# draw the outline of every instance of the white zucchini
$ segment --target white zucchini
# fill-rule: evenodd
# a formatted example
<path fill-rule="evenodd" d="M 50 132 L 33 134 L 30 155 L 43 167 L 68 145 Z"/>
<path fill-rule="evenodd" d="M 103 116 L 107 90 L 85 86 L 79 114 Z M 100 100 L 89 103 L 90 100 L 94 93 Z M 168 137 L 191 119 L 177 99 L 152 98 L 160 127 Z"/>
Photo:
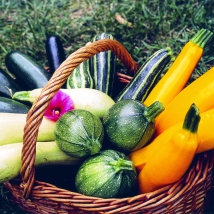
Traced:
<path fill-rule="evenodd" d="M 73 99 L 75 109 L 82 109 L 90 111 L 92 113 L 100 118 L 102 118 L 108 109 L 115 103 L 112 98 L 103 92 L 100 91 L 95 89 L 87 88 L 78 88 L 74 89 L 59 89 L 71 97 L 72 101 Z M 37 89 L 30 91 L 23 91 L 17 92 L 13 95 L 13 99 L 23 101 L 27 101 L 33 103 L 38 98 L 40 94 L 42 89 L 40 88 L 41 89 Z"/>
<path fill-rule="evenodd" d="M 23 141 L 24 129 L 24 127 L 26 123 L 26 118 L 27 114 L 6 113 L 0 113 L 0 145 L 9 144 Z M 55 122 L 52 121 L 44 117 L 43 116 L 43 120 L 39 128 L 39 130 L 37 140 L 40 141 L 53 141 L 54 139 L 54 134 Z M 1 161 L 1 157 L 0 155 L 0 159 Z"/>
<path fill-rule="evenodd" d="M 22 164 L 21 161 L 21 154 L 23 145 L 22 141 L 17 143 L 0 146 L 0 183 L 2 183 L 10 180 L 19 176 Z M 49 165 L 58 164 L 75 165 L 81 163 L 81 159 L 79 158 L 75 158 L 68 155 L 67 155 L 59 149 L 54 140 L 49 142 L 37 142 L 36 147 L 36 153 L 35 166 Z"/>

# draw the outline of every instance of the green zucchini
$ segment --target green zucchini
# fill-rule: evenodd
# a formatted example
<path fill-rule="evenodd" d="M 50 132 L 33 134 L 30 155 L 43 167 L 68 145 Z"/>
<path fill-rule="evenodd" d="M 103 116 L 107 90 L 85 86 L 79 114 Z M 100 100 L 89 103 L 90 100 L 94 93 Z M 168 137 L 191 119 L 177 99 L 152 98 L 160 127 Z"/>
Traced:
<path fill-rule="evenodd" d="M 28 113 L 28 112 L 30 108 L 30 107 L 24 104 L 10 98 L 4 97 L 0 97 L 0 112 L 9 113 L 14 113 L 21 114 Z"/>
<path fill-rule="evenodd" d="M 31 90 L 36 88 L 40 88 L 44 87 L 52 75 L 49 73 L 40 65 L 27 55 L 17 50 L 13 50 L 6 55 L 5 60 L 5 64 L 9 72 L 14 75 L 19 83 L 19 84 L 23 86 L 24 90 Z"/>
<path fill-rule="evenodd" d="M 75 68 L 68 78 L 66 82 L 66 88 L 70 89 L 79 88 L 93 88 L 93 80 L 90 71 L 89 60 L 83 61 L 80 65 Z"/>
<path fill-rule="evenodd" d="M 52 75 L 55 71 L 66 58 L 62 43 L 60 37 L 53 35 L 51 35 L 46 39 L 45 44 L 46 55 L 47 57 L 50 70 L 50 72 Z"/>
<path fill-rule="evenodd" d="M 55 136 L 55 140 L 60 149 L 67 154 L 76 157 L 87 157 L 97 153 L 101 150 L 104 137 L 104 131 L 103 126 L 101 121 L 98 117 L 86 110 L 80 109 L 69 111 L 63 115 L 57 120 L 54 132 Z"/>
<path fill-rule="evenodd" d="M 18 142 L 22 142 L 24 133 L 24 126 L 25 128 L 27 114 L 7 113 L 1 113 L 0 111 L 0 145 L 8 144 L 12 144 Z M 46 118 L 47 117 L 43 117 L 43 119 L 41 125 L 40 125 L 38 134 L 37 139 L 39 141 L 53 141 L 54 139 L 54 134 L 55 122 Z"/>
<path fill-rule="evenodd" d="M 132 196 L 137 194 L 137 177 L 135 169 L 131 160 L 123 153 L 119 152 L 115 150 L 105 150 L 89 158 L 83 162 L 78 171 L 76 175 L 75 181 L 75 185 L 78 192 L 82 194 L 95 197 L 106 198 L 123 198 Z"/>
<path fill-rule="evenodd" d="M 172 52 L 170 48 L 165 48 L 157 51 L 152 55 L 148 58 L 131 80 L 122 91 L 118 94 L 114 100 L 115 100 L 115 102 L 126 99 L 131 99 L 138 100 L 143 102 L 146 98 L 161 76 L 161 75 L 165 69 L 170 63 L 173 59 L 174 58 Z"/>
<path fill-rule="evenodd" d="M 23 146 L 23 142 L 17 142 L 17 143 L 5 145 L 0 146 L 0 155 L 1 159 L 0 170 L 0 183 L 6 182 L 19 176 L 22 164 L 21 159 L 22 150 Z M 75 158 L 67 155 L 59 149 L 55 142 L 54 141 L 50 141 L 48 142 L 37 142 L 36 145 L 36 151 L 35 166 L 55 165 L 78 165 L 82 163 L 82 160 L 79 158 Z"/>
<path fill-rule="evenodd" d="M 6 97 L 8 98 L 12 98 L 12 96 L 15 92 L 19 91 L 23 90 L 22 89 L 9 74 L 0 68 L 0 96 Z"/>
<path fill-rule="evenodd" d="M 114 79 L 115 75 L 116 56 L 113 52 L 109 51 L 105 51 L 97 54 L 90 58 L 90 60 L 91 74 L 94 81 L 94 88 L 103 92 L 109 95 L 110 96 L 112 96 Z M 107 38 L 110 39 L 114 39 L 112 35 L 108 33 L 100 33 L 102 34 L 98 34 L 93 38 L 93 42 L 99 40 Z"/>
<path fill-rule="evenodd" d="M 129 100 L 121 100 L 115 103 L 106 113 L 103 118 L 103 122 L 105 134 L 110 144 L 120 151 L 127 152 L 133 151 L 141 148 L 147 144 L 152 137 L 154 133 L 155 129 L 155 125 L 154 121 L 157 116 L 164 110 L 164 106 L 158 101 L 147 107 L 139 101 L 131 99 Z"/>
<path fill-rule="evenodd" d="M 100 91 L 95 89 L 85 88 L 78 88 L 74 89 L 59 89 L 63 92 L 70 96 L 74 104 L 74 108 L 77 109 L 82 109 L 90 111 L 92 113 L 100 118 L 104 117 L 103 116 L 110 107 L 115 103 L 111 97 L 104 93 Z M 13 96 L 12 98 L 19 101 L 31 102 L 32 103 L 38 98 L 42 90 L 43 89 L 35 89 L 31 91 L 26 91 L 16 92 Z"/>

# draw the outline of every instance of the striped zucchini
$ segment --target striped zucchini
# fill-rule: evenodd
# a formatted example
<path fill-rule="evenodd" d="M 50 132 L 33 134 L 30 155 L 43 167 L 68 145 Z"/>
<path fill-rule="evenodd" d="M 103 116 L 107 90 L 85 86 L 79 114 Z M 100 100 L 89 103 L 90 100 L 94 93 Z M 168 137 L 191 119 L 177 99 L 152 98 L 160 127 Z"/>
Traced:
<path fill-rule="evenodd" d="M 84 88 L 93 88 L 93 80 L 91 76 L 89 62 L 89 60 L 85 60 L 87 61 L 82 62 L 79 66 L 75 68 L 68 78 L 66 83 L 66 87 L 67 89 Z"/>
<path fill-rule="evenodd" d="M 114 78 L 115 74 L 116 56 L 113 52 L 109 51 L 104 51 L 106 52 L 101 52 L 97 54 L 90 58 L 90 63 L 92 76 L 94 81 L 94 88 L 103 92 L 109 95 L 110 96 L 112 96 Z M 100 33 L 102 34 L 98 34 L 93 38 L 93 42 L 99 40 L 108 38 L 109 39 L 114 39 L 112 35 L 107 33 Z"/>
<path fill-rule="evenodd" d="M 149 57 L 141 67 L 132 79 L 127 85 L 117 96 L 114 100 L 116 102 L 120 100 L 128 99 L 132 99 L 140 101 L 144 101 L 161 76 L 161 75 L 165 69 L 170 63 L 173 59 L 174 58 L 171 50 L 168 46 L 167 48 L 161 49 L 157 51 Z"/>

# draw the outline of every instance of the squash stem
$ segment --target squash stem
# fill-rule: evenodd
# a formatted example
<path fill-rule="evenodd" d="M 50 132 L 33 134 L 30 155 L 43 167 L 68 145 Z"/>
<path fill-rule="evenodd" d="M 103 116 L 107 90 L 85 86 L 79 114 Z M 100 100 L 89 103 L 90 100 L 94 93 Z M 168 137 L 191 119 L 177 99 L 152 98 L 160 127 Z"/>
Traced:
<path fill-rule="evenodd" d="M 185 119 L 183 125 L 183 129 L 185 129 L 193 133 L 197 133 L 200 120 L 200 115 L 199 108 L 193 103 L 189 109 L 185 117 Z"/>
<path fill-rule="evenodd" d="M 165 109 L 162 103 L 158 101 L 155 101 L 155 102 L 151 104 L 151 105 L 147 107 L 146 111 L 144 112 L 144 116 L 146 117 L 149 122 L 155 121 L 153 120 Z"/>
<path fill-rule="evenodd" d="M 206 29 L 201 29 L 200 32 L 199 30 L 197 34 L 196 32 L 196 34 L 190 41 L 203 49 L 206 44 L 210 41 L 213 36 L 213 33 L 210 31 Z"/>
<path fill-rule="evenodd" d="M 115 170 L 115 172 L 119 172 L 123 170 L 133 170 L 133 169 L 135 170 L 133 163 L 131 160 L 125 160 L 121 158 L 117 158 L 119 159 L 115 161 L 111 161 L 110 164 Z"/>
<path fill-rule="evenodd" d="M 90 155 L 93 155 L 98 153 L 102 147 L 101 143 L 100 143 L 99 139 L 94 139 L 90 140 L 85 144 L 88 145 L 88 150 L 90 151 Z"/>
<path fill-rule="evenodd" d="M 21 101 L 25 101 L 33 103 L 35 99 L 35 98 L 30 91 L 20 91 L 15 93 L 14 93 L 12 97 L 12 99 L 13 99 Z"/>

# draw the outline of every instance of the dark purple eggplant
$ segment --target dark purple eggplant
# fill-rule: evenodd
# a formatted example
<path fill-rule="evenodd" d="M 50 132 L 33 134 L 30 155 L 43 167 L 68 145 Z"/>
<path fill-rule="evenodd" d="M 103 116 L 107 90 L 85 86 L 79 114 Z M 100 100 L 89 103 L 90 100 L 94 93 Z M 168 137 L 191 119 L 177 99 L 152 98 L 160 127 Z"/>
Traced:
<path fill-rule="evenodd" d="M 66 58 L 64 50 L 62 43 L 60 39 L 60 37 L 53 35 L 51 36 L 49 36 L 46 41 L 45 44 L 46 53 L 48 61 L 50 72 L 51 73 L 53 74 L 55 71 Z"/>

